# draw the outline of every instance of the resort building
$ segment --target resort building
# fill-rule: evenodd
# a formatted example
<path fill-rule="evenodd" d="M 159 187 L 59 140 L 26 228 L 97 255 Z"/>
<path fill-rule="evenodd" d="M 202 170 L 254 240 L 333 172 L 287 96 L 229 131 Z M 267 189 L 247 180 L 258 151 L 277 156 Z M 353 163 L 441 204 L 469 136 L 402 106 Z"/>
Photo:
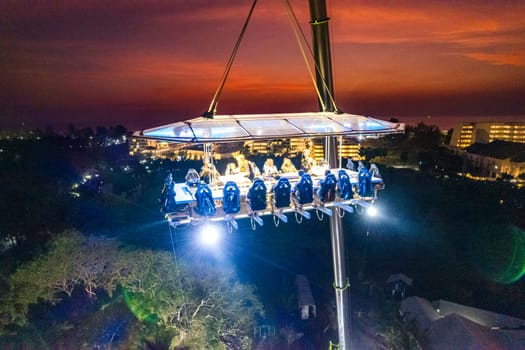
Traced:
<path fill-rule="evenodd" d="M 243 143 L 236 143 L 214 144 L 213 151 L 213 155 L 215 159 L 220 159 L 235 156 L 240 150 L 244 149 L 248 154 L 255 155 L 272 155 L 293 157 L 308 150 L 313 159 L 317 161 L 324 159 L 324 149 L 323 138 L 290 138 L 286 139 L 281 139 L 254 141 L 247 141 Z M 202 159 L 203 155 L 202 149 L 196 148 L 189 148 L 185 145 L 163 141 L 139 138 L 133 137 L 130 142 L 130 155 L 140 155 L 151 158 L 173 158 L 180 157 L 186 159 Z M 350 138 L 343 138 L 337 143 L 338 156 L 345 160 L 349 158 L 355 161 L 361 160 L 360 152 L 361 144 Z"/>
<path fill-rule="evenodd" d="M 461 148 L 465 148 L 475 143 L 489 143 L 496 140 L 525 143 L 525 122 L 464 122 L 458 124 L 455 128 L 449 145 Z"/>

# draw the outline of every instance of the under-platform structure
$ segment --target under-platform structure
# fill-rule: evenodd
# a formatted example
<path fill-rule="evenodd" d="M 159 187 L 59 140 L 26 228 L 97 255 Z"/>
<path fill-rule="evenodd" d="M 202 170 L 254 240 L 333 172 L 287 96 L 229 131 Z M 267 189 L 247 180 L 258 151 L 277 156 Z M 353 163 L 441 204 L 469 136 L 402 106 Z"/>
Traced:
<path fill-rule="evenodd" d="M 318 97 L 320 112 L 235 115 L 216 115 L 217 103 L 245 30 L 256 4 L 254 0 L 221 82 L 207 112 L 201 116 L 183 121 L 135 132 L 136 137 L 186 144 L 202 145 L 204 153 L 203 169 L 208 169 L 206 178 L 200 178 L 196 170 L 189 170 L 184 182 L 177 183 L 169 176 L 166 180 L 162 196 L 165 215 L 171 227 L 176 228 L 190 224 L 201 224 L 211 222 L 224 222 L 230 231 L 238 228 L 237 220 L 250 219 L 253 229 L 264 224 L 263 217 L 271 217 L 275 225 L 288 222 L 289 215 L 293 215 L 298 223 L 312 219 L 311 213 L 315 212 L 318 219 L 329 218 L 334 270 L 334 283 L 338 320 L 338 349 L 351 349 L 351 318 L 349 284 L 347 276 L 342 218 L 345 213 L 359 213 L 371 207 L 377 199 L 378 191 L 384 188 L 385 184 L 374 166 L 369 168 L 349 162 L 350 166 L 343 166 L 343 161 L 336 153 L 337 143 L 343 137 L 378 137 L 384 135 L 404 132 L 404 124 L 385 121 L 365 116 L 344 113 L 336 107 L 333 90 L 328 23 L 325 0 L 309 0 L 313 41 L 313 49 L 309 50 L 315 62 L 315 89 Z M 313 164 L 300 171 L 272 170 L 259 173 L 249 166 L 245 170 L 221 175 L 215 169 L 212 156 L 213 144 L 219 143 L 296 138 L 325 138 L 325 163 Z M 292 18 L 296 19 L 289 2 L 285 0 Z"/>

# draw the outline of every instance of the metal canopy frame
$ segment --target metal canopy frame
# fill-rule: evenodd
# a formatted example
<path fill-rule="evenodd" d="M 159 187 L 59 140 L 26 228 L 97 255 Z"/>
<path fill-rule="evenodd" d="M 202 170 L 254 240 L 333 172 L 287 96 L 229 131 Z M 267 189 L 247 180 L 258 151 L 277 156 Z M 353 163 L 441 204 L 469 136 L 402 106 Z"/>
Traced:
<path fill-rule="evenodd" d="M 404 123 L 394 123 L 359 115 L 345 113 L 327 112 L 307 112 L 305 113 L 254 114 L 230 115 L 217 115 L 212 119 L 204 117 L 199 117 L 183 121 L 135 132 L 133 136 L 177 143 L 192 143 L 196 144 L 233 142 L 282 138 L 296 138 L 334 136 L 377 136 L 385 134 L 400 133 L 404 131 Z"/>

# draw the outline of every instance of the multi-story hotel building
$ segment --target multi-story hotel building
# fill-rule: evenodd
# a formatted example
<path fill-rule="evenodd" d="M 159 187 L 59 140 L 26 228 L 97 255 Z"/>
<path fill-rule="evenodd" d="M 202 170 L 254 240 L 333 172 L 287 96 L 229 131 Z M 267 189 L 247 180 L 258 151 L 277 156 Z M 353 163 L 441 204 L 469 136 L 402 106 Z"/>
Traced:
<path fill-rule="evenodd" d="M 245 146 L 248 147 L 249 152 L 253 154 L 272 155 L 286 154 L 289 156 L 294 156 L 298 153 L 302 153 L 306 150 L 310 150 L 310 155 L 314 160 L 319 161 L 325 158 L 324 151 L 324 138 L 315 138 L 311 139 L 305 138 L 293 138 L 291 139 L 278 139 L 270 141 L 252 141 L 246 142 Z M 354 140 L 349 138 L 343 138 L 337 145 L 338 156 L 345 159 L 350 158 L 354 160 L 359 160 L 363 158 L 360 155 L 360 144 Z"/>
<path fill-rule="evenodd" d="M 309 149 L 312 158 L 317 161 L 324 159 L 324 152 L 323 139 L 291 138 L 293 139 L 277 139 L 269 141 L 248 141 L 243 144 L 238 144 L 233 145 L 225 144 L 217 144 L 214 148 L 214 158 L 218 159 L 230 157 L 237 153 L 244 147 L 250 154 L 259 155 L 286 155 L 292 157 Z M 202 149 L 194 148 L 189 148 L 179 144 L 173 144 L 163 141 L 148 140 L 137 138 L 132 138 L 130 142 L 130 155 L 138 155 L 138 154 L 152 158 L 173 158 L 178 155 L 188 159 L 202 159 L 203 155 Z M 338 156 L 344 159 L 360 160 L 360 144 L 352 139 L 343 138 L 337 145 Z"/>
<path fill-rule="evenodd" d="M 455 128 L 449 145 L 461 148 L 465 148 L 475 143 L 489 143 L 496 140 L 500 140 L 512 142 L 518 142 L 525 143 L 525 122 L 465 122 L 458 124 Z"/>

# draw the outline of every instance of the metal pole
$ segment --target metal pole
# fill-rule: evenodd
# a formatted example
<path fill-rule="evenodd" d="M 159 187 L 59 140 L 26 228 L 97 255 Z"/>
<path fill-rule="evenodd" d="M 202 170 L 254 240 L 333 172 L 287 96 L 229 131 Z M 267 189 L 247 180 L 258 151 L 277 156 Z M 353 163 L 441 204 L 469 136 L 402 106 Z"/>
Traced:
<path fill-rule="evenodd" d="M 309 0 L 312 34 L 313 38 L 313 52 L 316 65 L 316 84 L 327 111 L 336 112 L 336 107 L 333 101 L 333 84 L 331 58 L 329 30 L 328 24 L 329 20 L 327 13 L 325 0 Z M 322 104 L 319 103 L 320 110 L 322 111 Z"/>
<path fill-rule="evenodd" d="M 341 218 L 335 213 L 330 219 L 330 227 L 333 259 L 334 277 L 334 285 L 336 300 L 336 306 L 338 325 L 339 349 L 346 350 L 351 348 L 351 311 L 349 285 L 346 275 L 346 266 L 344 246 L 344 238 Z"/>
<path fill-rule="evenodd" d="M 330 228 L 333 260 L 334 278 L 334 287 L 335 291 L 338 325 L 339 349 L 343 350 L 347 350 L 351 348 L 351 321 L 350 292 L 346 269 L 345 247 L 342 223 L 341 218 L 335 213 L 330 218 Z M 336 107 L 334 101 L 329 32 L 328 23 L 329 19 L 327 15 L 325 0 L 309 0 L 313 41 L 314 58 L 317 66 L 316 73 L 316 82 L 327 111 L 336 112 Z M 338 168 L 337 145 L 337 141 L 335 137 L 327 137 L 325 140 L 325 157 L 327 158 L 330 168 Z M 321 111 L 323 103 L 319 102 Z"/>

